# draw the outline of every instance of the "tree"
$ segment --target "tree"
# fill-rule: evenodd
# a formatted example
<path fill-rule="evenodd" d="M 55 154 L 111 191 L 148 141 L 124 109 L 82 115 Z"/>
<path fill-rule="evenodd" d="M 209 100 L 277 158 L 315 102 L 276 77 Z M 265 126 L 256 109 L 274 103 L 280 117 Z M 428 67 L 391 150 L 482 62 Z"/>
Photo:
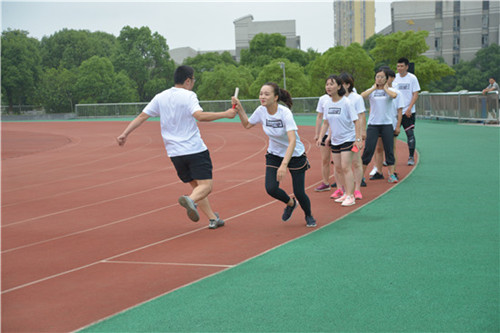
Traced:
<path fill-rule="evenodd" d="M 373 61 L 359 43 L 353 43 L 347 47 L 337 46 L 328 50 L 314 61 L 311 65 L 310 73 L 311 77 L 311 94 L 315 96 L 323 95 L 325 88 L 325 81 L 330 74 L 340 74 L 344 72 L 351 74 L 354 78 L 356 89 L 361 92 L 369 87 L 373 84 L 373 77 L 374 73 L 373 69 L 374 65 Z"/>
<path fill-rule="evenodd" d="M 134 28 L 127 26 L 122 29 L 118 38 L 118 44 L 117 51 L 113 58 L 113 63 L 117 71 L 125 71 L 130 78 L 136 83 L 138 94 L 141 101 L 147 101 L 145 86 L 149 80 L 160 79 L 165 81 L 165 86 L 169 86 L 173 85 L 174 62 L 170 57 L 165 38 L 160 35 L 156 32 L 152 34 L 148 27 Z"/>
<path fill-rule="evenodd" d="M 428 47 L 424 39 L 430 34 L 426 31 L 419 31 L 415 32 L 410 30 L 410 31 L 403 32 L 399 31 L 386 36 L 381 36 L 375 39 L 376 45 L 371 51 L 375 63 L 382 63 L 386 65 L 393 66 L 397 65 L 397 60 L 402 57 L 406 57 L 408 59 L 414 59 L 428 50 Z"/>
<path fill-rule="evenodd" d="M 75 102 L 75 83 L 77 79 L 76 70 L 71 70 L 61 67 L 59 69 L 51 68 L 47 69 L 42 75 L 40 83 L 36 92 L 36 99 L 39 104 L 43 106 L 46 112 L 59 113 L 66 113 L 73 112 Z"/>
<path fill-rule="evenodd" d="M 227 64 L 216 65 L 214 70 L 210 72 L 205 72 L 203 76 L 203 82 L 197 91 L 198 97 L 202 100 L 228 100 L 234 93 L 235 86 L 239 88 L 239 99 L 250 98 L 249 89 L 254 79 L 249 69 L 243 66 L 237 67 L 235 65 Z"/>
<path fill-rule="evenodd" d="M 78 71 L 78 78 L 75 85 L 75 91 L 77 91 L 78 103 L 102 103 L 125 102 L 133 102 L 138 100 L 138 96 L 133 81 L 129 79 L 124 72 L 117 74 L 115 73 L 113 65 L 109 59 L 95 56 L 83 62 Z"/>
<path fill-rule="evenodd" d="M 63 29 L 48 37 L 43 37 L 41 41 L 41 46 L 42 64 L 44 68 L 57 68 L 61 66 L 68 69 L 78 68 L 82 62 L 94 56 L 105 57 L 110 57 L 115 52 L 116 44 L 116 37 L 110 34 L 102 32 L 96 32 L 92 33 L 87 30 L 79 30 Z"/>
<path fill-rule="evenodd" d="M 41 60 L 38 40 L 28 37 L 28 31 L 12 30 L 2 31 L 1 44 L 2 42 L 1 53 L 1 82 L 2 94 L 7 100 L 9 107 L 9 112 L 13 112 L 13 104 L 27 104 L 32 102 L 35 89 L 41 74 Z"/>
<path fill-rule="evenodd" d="M 263 67 L 258 76 L 251 85 L 249 91 L 251 98 L 256 98 L 259 94 L 261 86 L 267 82 L 275 82 L 282 88 L 284 88 L 283 70 L 278 62 L 284 62 L 285 64 L 286 88 L 293 97 L 305 97 L 310 96 L 309 81 L 304 72 L 303 67 L 291 62 L 287 59 L 281 58 L 283 59 L 273 59 L 273 61 Z"/>
<path fill-rule="evenodd" d="M 260 67 L 267 65 L 273 58 L 275 56 L 277 48 L 286 48 L 286 37 L 278 33 L 268 34 L 260 33 L 255 35 L 251 41 L 250 40 L 249 48 L 241 50 L 241 57 L 240 64 L 242 65 Z"/>
<path fill-rule="evenodd" d="M 214 71 L 217 65 L 230 65 L 237 66 L 237 62 L 233 58 L 229 52 L 226 51 L 222 53 L 214 52 L 210 52 L 199 54 L 194 57 L 188 57 L 183 61 L 183 65 L 187 65 L 193 67 L 195 71 L 196 82 L 195 83 L 195 89 L 203 85 L 204 75 L 206 73 Z"/>

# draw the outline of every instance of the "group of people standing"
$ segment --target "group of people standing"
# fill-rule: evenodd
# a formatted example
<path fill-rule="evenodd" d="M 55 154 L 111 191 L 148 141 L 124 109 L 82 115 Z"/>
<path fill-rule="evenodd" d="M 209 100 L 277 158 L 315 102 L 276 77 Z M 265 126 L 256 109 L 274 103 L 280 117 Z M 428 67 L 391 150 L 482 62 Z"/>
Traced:
<path fill-rule="evenodd" d="M 272 82 L 264 83 L 259 94 L 260 106 L 248 117 L 238 97 L 232 96 L 232 108 L 222 112 L 204 112 L 193 89 L 195 81 L 193 68 L 179 65 L 174 74 L 174 87 L 157 94 L 138 116 L 130 122 L 117 141 L 120 146 L 124 145 L 129 135 L 150 117 L 160 117 L 161 133 L 167 153 L 173 164 L 181 181 L 191 185 L 191 194 L 179 196 L 178 201 L 192 221 L 196 222 L 200 220 L 199 208 L 209 220 L 209 229 L 215 229 L 224 225 L 224 221 L 211 208 L 208 197 L 212 189 L 212 163 L 208 149 L 201 137 L 196 121 L 211 121 L 224 118 L 233 118 L 238 114 L 243 127 L 248 130 L 259 124 L 269 139 L 266 157 L 265 190 L 268 194 L 285 205 L 281 219 L 285 222 L 290 220 L 298 203 L 304 212 L 306 227 L 316 227 L 316 221 L 312 214 L 311 202 L 305 191 L 305 174 L 310 165 L 291 110 L 293 103 L 289 92 Z M 389 182 L 398 182 L 394 170 L 394 138 L 399 132 L 399 124 L 402 124 L 407 134 L 411 158 L 415 149 L 413 132 L 414 124 L 414 105 L 417 98 L 411 98 L 406 104 L 402 102 L 407 100 L 403 91 L 418 95 L 419 87 L 415 76 L 407 72 L 409 60 L 401 59 L 407 71 L 400 71 L 400 64 L 398 60 L 398 72 L 402 86 L 398 85 L 399 91 L 391 87 L 389 78 L 391 69 L 385 68 L 376 72 L 374 86 L 359 95 L 355 91 L 353 78 L 350 74 L 332 75 L 326 79 L 325 88 L 326 94 L 320 98 L 318 105 L 318 119 L 316 127 L 315 139 L 321 150 L 323 182 L 315 191 L 330 190 L 329 179 L 330 160 L 332 156 L 337 189 L 331 197 L 344 206 L 350 206 L 362 197 L 360 187 L 366 185 L 363 175 L 375 152 L 379 136 L 385 152 L 385 162 L 389 168 Z M 279 187 L 286 174 L 288 168 L 292 178 L 293 197 Z M 365 109 L 363 98 L 370 98 L 370 115 L 366 128 Z M 405 109 L 408 120 L 404 121 L 401 108 Z M 395 112 L 395 99 L 401 106 Z"/>

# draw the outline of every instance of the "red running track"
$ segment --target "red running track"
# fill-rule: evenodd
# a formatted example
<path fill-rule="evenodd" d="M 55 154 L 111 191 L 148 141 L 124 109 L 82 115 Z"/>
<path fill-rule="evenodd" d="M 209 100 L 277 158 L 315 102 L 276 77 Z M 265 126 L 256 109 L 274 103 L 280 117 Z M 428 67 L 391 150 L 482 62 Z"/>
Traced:
<path fill-rule="evenodd" d="M 364 198 L 351 207 L 343 207 L 329 199 L 330 192 L 317 193 L 313 190 L 320 181 L 320 154 L 313 141 L 314 127 L 299 127 L 299 133 L 305 145 L 312 167 L 306 174 L 306 187 L 319 228 L 306 228 L 303 212 L 298 208 L 289 222 L 281 222 L 283 204 L 266 195 L 264 187 L 265 157 L 267 138 L 259 127 L 246 131 L 237 123 L 201 123 L 200 127 L 214 164 L 214 189 L 210 196 L 212 206 L 226 222 L 225 227 L 214 230 L 207 229 L 208 221 L 191 222 L 177 200 L 179 196 L 190 192 L 190 186 L 180 182 L 165 152 L 159 130 L 159 122 L 149 121 L 131 135 L 125 147 L 118 147 L 114 139 L 126 126 L 127 122 L 35 122 L 2 124 L 2 247 L 2 332 L 73 331 L 126 309 L 232 267 L 273 248 L 329 224 L 367 203 L 392 187 L 386 180 L 370 181 L 363 191 Z M 396 168 L 402 179 L 412 170 L 400 162 Z M 407 156 L 406 144 L 399 142 L 397 150 L 400 157 Z M 291 180 L 288 174 L 281 186 L 291 194 Z"/>

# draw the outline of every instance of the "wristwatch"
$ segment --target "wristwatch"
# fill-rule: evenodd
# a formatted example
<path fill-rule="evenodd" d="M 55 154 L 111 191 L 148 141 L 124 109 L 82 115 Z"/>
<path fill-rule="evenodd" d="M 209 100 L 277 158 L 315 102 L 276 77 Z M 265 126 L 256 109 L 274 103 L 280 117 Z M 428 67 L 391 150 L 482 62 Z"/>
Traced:
<path fill-rule="evenodd" d="M 362 140 L 359 138 L 357 138 L 356 141 L 359 142 Z"/>

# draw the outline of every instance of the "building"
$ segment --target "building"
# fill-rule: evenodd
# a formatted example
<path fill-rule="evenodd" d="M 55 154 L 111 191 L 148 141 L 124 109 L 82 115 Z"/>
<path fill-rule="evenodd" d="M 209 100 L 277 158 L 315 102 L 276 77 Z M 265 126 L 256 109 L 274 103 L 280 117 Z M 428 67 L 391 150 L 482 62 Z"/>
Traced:
<path fill-rule="evenodd" d="M 334 0 L 333 6 L 334 14 L 334 35 L 335 45 L 347 46 L 355 42 L 362 44 L 375 33 L 375 5 L 373 0 Z"/>
<path fill-rule="evenodd" d="M 250 42 L 254 36 L 260 33 L 265 33 L 269 34 L 274 33 L 279 33 L 286 37 L 286 45 L 287 47 L 300 49 L 300 36 L 296 36 L 295 20 L 269 21 L 261 21 L 253 22 L 254 19 L 252 15 L 248 15 L 233 21 L 235 28 L 235 43 L 236 51 L 235 49 L 236 61 L 240 61 L 240 54 L 242 49 L 249 48 Z"/>
<path fill-rule="evenodd" d="M 426 40 L 429 49 L 424 55 L 430 58 L 442 57 L 448 65 L 457 64 L 460 60 L 469 61 L 473 59 L 478 50 L 488 46 L 492 43 L 500 44 L 500 1 L 488 1 L 433 0 L 435 1 L 419 1 L 417 7 L 415 1 L 397 1 L 391 3 L 391 28 L 383 30 L 390 33 L 400 31 L 404 32 L 410 30 L 416 31 L 423 30 L 429 31 L 429 35 Z"/>

